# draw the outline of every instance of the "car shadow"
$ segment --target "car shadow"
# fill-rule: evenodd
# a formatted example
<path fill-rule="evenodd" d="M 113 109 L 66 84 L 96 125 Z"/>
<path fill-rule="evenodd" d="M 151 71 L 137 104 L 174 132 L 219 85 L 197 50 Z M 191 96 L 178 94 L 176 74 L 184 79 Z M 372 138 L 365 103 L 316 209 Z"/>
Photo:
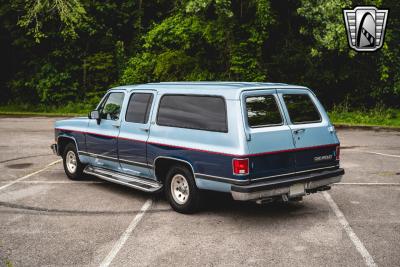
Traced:
<path fill-rule="evenodd" d="M 288 217 L 288 215 L 303 215 L 327 212 L 325 203 L 311 202 L 306 200 L 297 202 L 293 201 L 286 202 L 278 201 L 263 204 L 259 204 L 249 201 L 234 201 L 230 194 L 210 191 L 203 191 L 202 207 L 194 216 L 197 214 L 213 214 L 226 215 L 231 214 L 247 216 L 252 216 L 267 215 L 271 217 Z M 166 212 L 174 212 L 167 202 L 163 192 L 153 193 L 149 193 L 138 190 L 103 180 L 95 177 L 89 176 L 80 181 L 89 181 L 102 182 L 97 184 L 94 184 L 94 186 L 112 191 L 117 194 L 121 194 L 130 198 L 146 199 L 151 198 L 158 204 L 157 206 L 148 211 L 149 213 Z"/>

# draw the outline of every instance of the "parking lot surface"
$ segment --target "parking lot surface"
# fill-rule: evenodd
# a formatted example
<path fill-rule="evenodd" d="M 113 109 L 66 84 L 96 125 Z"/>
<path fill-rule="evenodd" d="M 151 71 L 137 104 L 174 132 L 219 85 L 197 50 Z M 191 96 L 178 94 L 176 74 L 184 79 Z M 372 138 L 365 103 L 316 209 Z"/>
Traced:
<path fill-rule="evenodd" d="M 296 203 L 260 205 L 233 201 L 229 195 L 217 194 L 208 194 L 205 206 L 201 212 L 193 215 L 184 215 L 173 212 L 162 195 L 151 195 L 93 178 L 80 181 L 69 181 L 64 173 L 60 159 L 52 154 L 49 148 L 54 139 L 53 126 L 55 118 L 0 118 L 0 266 L 184 266 L 218 266 L 222 265 L 277 266 L 400 266 L 400 132 L 355 130 L 345 129 L 337 131 L 341 142 L 341 164 L 346 173 L 341 183 L 324 193 L 313 194 Z"/>

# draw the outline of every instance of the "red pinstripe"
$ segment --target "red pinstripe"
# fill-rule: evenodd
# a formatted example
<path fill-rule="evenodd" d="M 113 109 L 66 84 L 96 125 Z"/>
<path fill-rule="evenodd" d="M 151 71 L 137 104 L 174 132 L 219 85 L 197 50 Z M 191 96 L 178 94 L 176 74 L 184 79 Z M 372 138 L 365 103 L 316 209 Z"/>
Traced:
<path fill-rule="evenodd" d="M 100 134 L 91 132 L 74 130 L 59 128 L 54 129 L 59 130 L 71 132 L 75 132 L 85 134 L 89 134 L 96 135 L 104 137 L 122 139 L 120 140 L 134 141 L 138 142 L 152 144 L 150 145 L 167 146 L 173 148 L 202 152 L 211 154 L 215 154 L 227 156 L 238 157 L 244 158 L 247 157 L 253 157 L 265 155 L 270 155 L 282 153 L 293 152 L 315 149 L 333 147 L 340 145 L 341 144 L 331 144 L 314 146 L 299 148 L 266 152 L 242 155 L 232 154 L 201 149 L 179 146 L 154 142 L 148 142 L 141 140 L 123 137 Z"/>

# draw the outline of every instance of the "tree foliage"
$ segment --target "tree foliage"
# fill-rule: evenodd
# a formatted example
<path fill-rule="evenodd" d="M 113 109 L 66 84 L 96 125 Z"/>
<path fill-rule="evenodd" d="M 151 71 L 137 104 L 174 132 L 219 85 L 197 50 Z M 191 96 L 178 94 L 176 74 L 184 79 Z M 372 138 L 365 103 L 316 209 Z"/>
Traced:
<path fill-rule="evenodd" d="M 159 81 L 196 80 L 272 81 L 306 85 L 315 90 L 324 103 L 330 106 L 341 103 L 357 107 L 383 105 L 400 107 L 400 3 L 394 0 L 188 0 L 177 1 L 167 0 L 143 1 L 110 0 L 100 1 L 78 0 L 4 0 L 0 5 L 0 46 L 2 73 L 0 80 L 0 100 L 1 104 L 14 103 L 26 103 L 46 105 L 62 105 L 79 102 L 95 103 L 108 88 L 117 85 Z M 348 47 L 342 12 L 342 8 L 350 8 L 362 4 L 390 8 L 384 48 L 374 53 L 356 53 Z"/>

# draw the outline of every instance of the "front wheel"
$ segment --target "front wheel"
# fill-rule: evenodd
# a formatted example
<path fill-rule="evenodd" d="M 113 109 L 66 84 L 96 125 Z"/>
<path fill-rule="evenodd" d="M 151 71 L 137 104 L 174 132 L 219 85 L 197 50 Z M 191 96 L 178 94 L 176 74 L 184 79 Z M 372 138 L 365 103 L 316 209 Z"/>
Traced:
<path fill-rule="evenodd" d="M 166 196 L 172 208 L 176 211 L 180 213 L 188 214 L 196 212 L 200 206 L 200 192 L 195 183 L 192 173 L 184 166 L 176 165 L 170 169 L 168 173 L 166 178 L 165 189 Z"/>
<path fill-rule="evenodd" d="M 63 152 L 63 163 L 65 172 L 68 177 L 69 178 L 73 180 L 78 180 L 82 178 L 83 172 L 84 167 L 82 163 L 80 162 L 76 148 L 74 144 L 70 143 L 68 144 L 67 144 Z"/>

